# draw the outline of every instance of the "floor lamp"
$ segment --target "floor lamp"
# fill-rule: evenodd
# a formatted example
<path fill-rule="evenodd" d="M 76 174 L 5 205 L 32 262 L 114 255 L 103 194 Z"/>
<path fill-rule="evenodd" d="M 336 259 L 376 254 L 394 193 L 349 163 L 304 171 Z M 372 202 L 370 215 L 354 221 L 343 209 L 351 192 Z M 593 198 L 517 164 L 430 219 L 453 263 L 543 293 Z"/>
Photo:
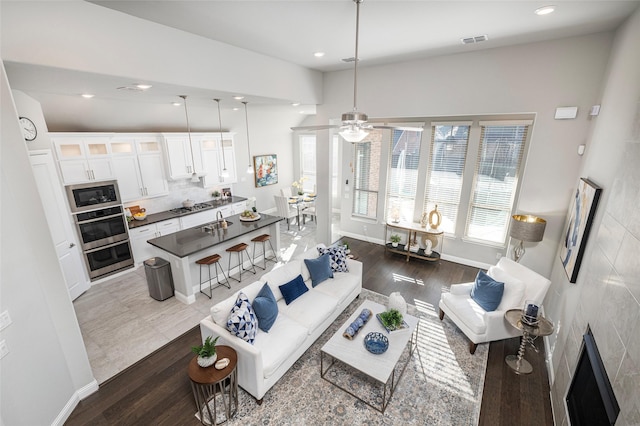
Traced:
<path fill-rule="evenodd" d="M 514 246 L 513 253 L 515 262 L 519 262 L 525 253 L 524 242 L 537 242 L 542 241 L 546 225 L 546 220 L 532 215 L 513 215 L 511 219 L 510 228 L 510 237 L 517 240 L 520 240 L 520 243 Z"/>

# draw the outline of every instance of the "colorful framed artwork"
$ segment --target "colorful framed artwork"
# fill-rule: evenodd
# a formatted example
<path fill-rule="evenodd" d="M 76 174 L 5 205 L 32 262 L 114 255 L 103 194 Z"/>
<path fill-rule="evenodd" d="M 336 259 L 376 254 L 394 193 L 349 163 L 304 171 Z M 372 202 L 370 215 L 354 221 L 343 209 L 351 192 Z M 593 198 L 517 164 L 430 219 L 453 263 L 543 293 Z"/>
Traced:
<path fill-rule="evenodd" d="M 278 183 L 277 154 L 269 154 L 267 155 L 253 156 L 254 165 L 255 187 L 262 187 Z"/>
<path fill-rule="evenodd" d="M 571 200 L 569 211 L 564 227 L 563 238 L 559 252 L 560 258 L 570 282 L 575 284 L 580 266 L 585 250 L 590 230 L 602 189 L 586 178 L 581 178 Z"/>

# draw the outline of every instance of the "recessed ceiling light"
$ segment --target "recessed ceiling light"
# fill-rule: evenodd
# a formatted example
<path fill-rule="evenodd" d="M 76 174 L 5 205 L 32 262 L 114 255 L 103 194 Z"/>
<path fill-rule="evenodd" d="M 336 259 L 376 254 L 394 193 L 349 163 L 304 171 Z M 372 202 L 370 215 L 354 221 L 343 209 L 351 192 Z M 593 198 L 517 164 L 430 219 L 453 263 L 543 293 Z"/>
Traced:
<path fill-rule="evenodd" d="M 94 94 L 84 93 L 81 96 L 84 98 L 89 99 L 94 97 L 95 96 Z"/>
<path fill-rule="evenodd" d="M 315 57 L 319 58 L 325 56 L 325 52 L 315 52 L 314 55 Z"/>
<path fill-rule="evenodd" d="M 555 10 L 555 6 L 553 5 L 548 5 L 539 8 L 534 11 L 535 14 L 540 16 L 549 14 L 554 12 Z"/>
<path fill-rule="evenodd" d="M 290 104 L 295 107 L 300 105 L 300 103 L 299 102 L 295 102 L 295 103 Z"/>
<path fill-rule="evenodd" d="M 231 110 L 236 111 L 240 110 L 239 109 L 238 107 L 235 107 Z"/>
<path fill-rule="evenodd" d="M 142 90 L 147 90 L 151 88 L 152 86 L 153 85 L 145 84 L 136 84 L 136 87 Z"/>
<path fill-rule="evenodd" d="M 244 99 L 244 96 L 234 96 L 233 99 L 237 100 L 241 100 Z"/>
<path fill-rule="evenodd" d="M 177 102 L 173 102 L 172 105 L 177 107 L 182 105 L 180 104 L 182 103 Z"/>

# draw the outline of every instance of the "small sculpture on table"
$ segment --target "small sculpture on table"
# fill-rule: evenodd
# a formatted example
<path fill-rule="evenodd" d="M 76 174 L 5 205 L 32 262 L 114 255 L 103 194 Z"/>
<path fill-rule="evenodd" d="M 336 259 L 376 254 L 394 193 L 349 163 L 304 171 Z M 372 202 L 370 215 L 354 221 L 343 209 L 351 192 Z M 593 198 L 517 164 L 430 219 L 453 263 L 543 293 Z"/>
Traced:
<path fill-rule="evenodd" d="M 352 341 L 362 327 L 368 322 L 372 315 L 371 310 L 364 308 L 355 321 L 350 324 L 344 332 L 343 336 L 348 339 Z"/>

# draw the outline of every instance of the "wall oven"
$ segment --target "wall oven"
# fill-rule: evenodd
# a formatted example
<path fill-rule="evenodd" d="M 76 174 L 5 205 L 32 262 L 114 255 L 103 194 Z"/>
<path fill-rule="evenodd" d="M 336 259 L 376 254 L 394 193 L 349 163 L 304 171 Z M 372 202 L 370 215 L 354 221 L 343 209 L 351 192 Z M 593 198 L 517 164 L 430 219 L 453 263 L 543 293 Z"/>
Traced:
<path fill-rule="evenodd" d="M 121 205 L 122 204 L 119 193 L 117 182 L 115 179 L 110 181 L 95 182 L 71 185 L 65 187 L 71 210 L 74 213 L 92 210 L 105 207 Z"/>
<path fill-rule="evenodd" d="M 67 193 L 75 224 L 80 240 L 84 258 L 91 280 L 99 278 L 133 266 L 134 262 L 129 241 L 128 228 L 116 181 L 104 181 L 106 182 L 71 185 L 66 187 Z"/>

